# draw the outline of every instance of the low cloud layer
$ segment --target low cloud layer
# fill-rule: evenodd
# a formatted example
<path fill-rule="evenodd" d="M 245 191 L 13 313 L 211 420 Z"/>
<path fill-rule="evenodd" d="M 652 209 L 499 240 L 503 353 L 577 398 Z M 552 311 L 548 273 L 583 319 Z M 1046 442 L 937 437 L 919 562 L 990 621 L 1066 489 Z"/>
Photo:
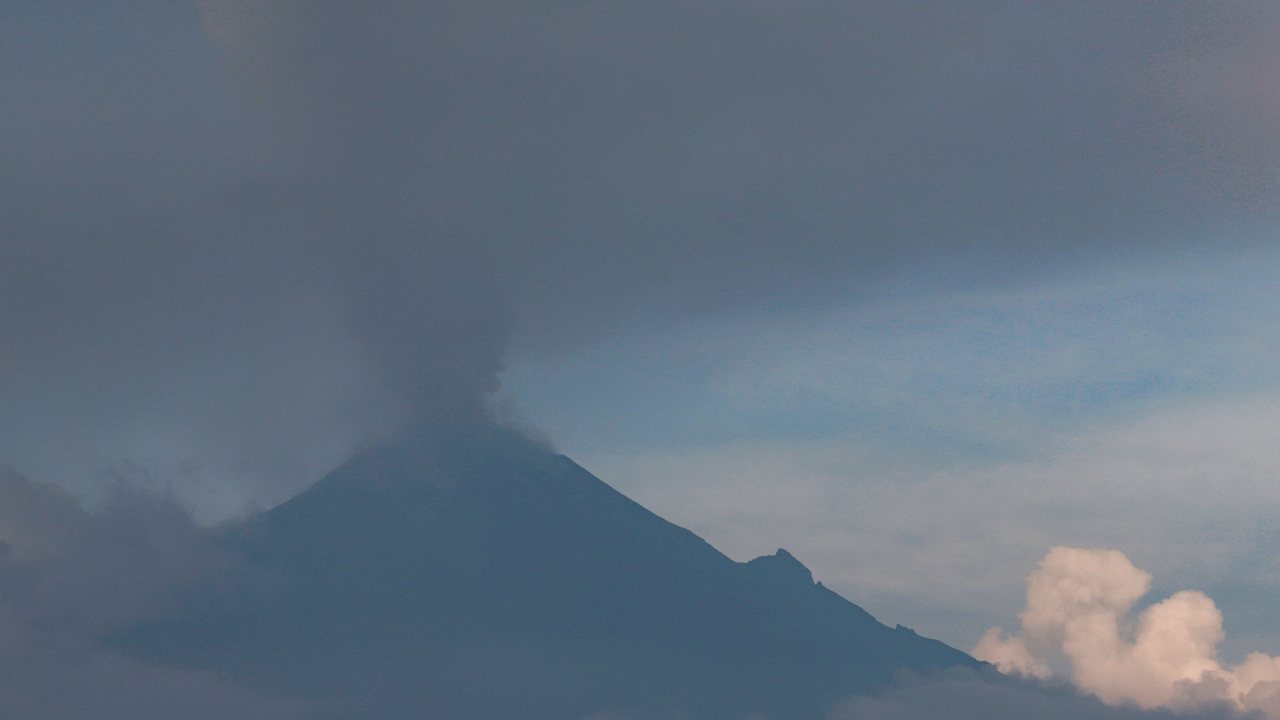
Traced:
<path fill-rule="evenodd" d="M 171 501 L 120 485 L 102 510 L 90 513 L 65 492 L 53 486 L 33 482 L 0 465 L 0 715 L 9 718 L 144 720 L 181 717 L 195 720 L 232 718 L 257 719 L 314 717 L 305 703 L 267 697 L 210 673 L 151 664 L 113 652 L 110 639 L 144 621 L 159 621 L 177 611 L 219 602 L 232 574 L 232 561 L 209 542 L 208 535 Z"/>
<path fill-rule="evenodd" d="M 1165 710 L 1146 710 L 1130 705 L 1118 707 L 1106 705 L 1096 698 L 1083 695 L 1072 688 L 1036 682 L 1000 681 L 973 672 L 957 671 L 934 677 L 906 679 L 898 688 L 878 696 L 852 699 L 834 709 L 827 720 L 935 720 L 940 717 L 949 720 L 1221 720 L 1240 719 L 1240 714 L 1230 706 L 1210 704 L 1193 712 Z"/>
<path fill-rule="evenodd" d="M 1280 717 L 1280 658 L 1254 652 L 1237 665 L 1224 664 L 1216 650 L 1224 636 L 1221 613 L 1209 596 L 1194 590 L 1180 591 L 1132 615 L 1136 603 L 1150 590 L 1151 576 L 1133 565 L 1123 553 L 1113 550 L 1060 547 L 1053 548 L 1027 580 L 1027 604 L 1020 616 L 1020 631 L 1006 636 L 999 627 L 987 631 L 972 651 L 975 657 L 992 662 L 1004 672 L 1042 678 L 1051 676 L 1056 663 L 1065 662 L 1075 685 L 1110 704 L 1133 703 L 1141 707 L 1193 708 L 1222 702 L 1241 710 L 1259 710 L 1271 717 Z"/>

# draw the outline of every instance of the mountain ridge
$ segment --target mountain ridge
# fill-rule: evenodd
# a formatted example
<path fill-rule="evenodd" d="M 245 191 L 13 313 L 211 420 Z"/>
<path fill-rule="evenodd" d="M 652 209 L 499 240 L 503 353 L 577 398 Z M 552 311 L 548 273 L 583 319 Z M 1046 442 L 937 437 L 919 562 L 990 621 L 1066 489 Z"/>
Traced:
<path fill-rule="evenodd" d="M 663 519 L 611 487 L 564 455 L 555 454 L 512 433 L 496 433 L 469 444 L 396 445 L 360 454 L 288 502 L 222 530 L 221 544 L 244 561 L 244 579 L 225 607 L 143 630 L 128 642 L 135 652 L 222 673 L 272 693 L 319 698 L 340 717 L 579 718 L 607 710 L 647 717 L 741 718 L 752 712 L 770 718 L 816 718 L 842 698 L 887 687 L 898 672 L 982 665 L 963 653 L 900 628 L 890 630 L 856 605 L 813 580 L 811 572 L 785 549 L 744 563 L 733 561 L 694 533 Z"/>

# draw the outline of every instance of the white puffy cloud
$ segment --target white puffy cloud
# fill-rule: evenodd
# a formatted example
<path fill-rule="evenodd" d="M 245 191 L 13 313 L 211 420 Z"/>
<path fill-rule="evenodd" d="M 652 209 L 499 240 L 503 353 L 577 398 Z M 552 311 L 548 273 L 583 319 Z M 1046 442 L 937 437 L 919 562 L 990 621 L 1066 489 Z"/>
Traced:
<path fill-rule="evenodd" d="M 990 628 L 980 639 L 973 651 L 974 655 L 997 666 L 1002 672 L 1036 678 L 1045 678 L 1050 676 L 1051 672 L 1047 665 L 1036 658 L 1027 646 L 1023 638 L 1016 636 L 1005 636 L 1001 628 Z"/>
<path fill-rule="evenodd" d="M 1207 594 L 1186 589 L 1154 604 L 1132 618 L 1133 607 L 1151 588 L 1151 575 L 1133 565 L 1125 555 L 1117 550 L 1056 547 L 1050 550 L 1027 580 L 1027 604 L 1020 617 L 1020 632 L 1006 637 L 998 628 L 987 631 L 972 652 L 1008 673 L 1046 677 L 1052 664 L 1065 661 L 1074 684 L 1110 704 L 1134 703 L 1141 707 L 1196 707 L 1223 702 L 1242 710 L 1260 710 L 1272 717 L 1280 717 L 1280 658 L 1254 652 L 1238 665 L 1228 666 L 1219 658 L 1217 648 L 1224 638 L 1221 612 Z"/>

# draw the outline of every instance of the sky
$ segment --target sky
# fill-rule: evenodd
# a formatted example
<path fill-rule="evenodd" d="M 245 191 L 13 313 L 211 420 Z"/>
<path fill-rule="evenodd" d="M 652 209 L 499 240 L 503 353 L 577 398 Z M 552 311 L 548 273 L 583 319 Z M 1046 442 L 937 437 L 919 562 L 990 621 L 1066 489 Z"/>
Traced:
<path fill-rule="evenodd" d="M 732 556 L 745 559 L 784 545 L 814 567 L 817 575 L 861 601 L 880 618 L 924 628 L 965 647 L 989 625 L 1012 622 L 1021 606 L 1023 578 L 1054 544 L 1123 548 L 1169 584 L 1208 589 L 1250 647 L 1261 637 L 1276 648 L 1274 543 L 1279 459 L 1273 439 L 1280 425 L 1274 357 L 1280 347 L 1275 252 L 1257 251 L 1235 255 L 1168 257 L 1141 267 L 1105 268 L 1021 288 L 886 287 L 875 299 L 798 316 L 788 311 L 727 321 L 639 322 L 593 342 L 574 358 L 512 366 L 504 385 L 534 422 L 601 477 L 609 478 L 656 511 L 697 530 Z"/>
<path fill-rule="evenodd" d="M 411 426 L 429 428 L 501 417 L 546 439 L 612 485 L 742 560 L 786 546 L 822 579 L 878 616 L 969 649 L 989 626 L 1016 627 L 1027 576 L 1053 546 L 1118 549 L 1155 577 L 1152 600 L 1192 587 L 1215 599 L 1225 618 L 1224 656 L 1280 652 L 1280 569 L 1271 557 L 1280 500 L 1278 318 L 1277 169 L 1280 165 L 1280 11 L 1274 3 L 1078 3 L 1052 7 L 1011 2 L 522 4 L 212 0 L 151 7 L 119 2 L 20 4 L 0 28 L 0 80 L 11 99 L 0 115 L 0 462 L 100 504 L 120 479 L 169 492 L 208 523 L 281 502 L 353 453 Z"/>

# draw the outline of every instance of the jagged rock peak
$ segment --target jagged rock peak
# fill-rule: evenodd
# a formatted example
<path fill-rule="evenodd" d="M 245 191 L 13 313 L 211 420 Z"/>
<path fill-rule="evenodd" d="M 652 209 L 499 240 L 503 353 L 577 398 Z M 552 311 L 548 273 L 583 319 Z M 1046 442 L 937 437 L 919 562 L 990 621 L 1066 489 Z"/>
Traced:
<path fill-rule="evenodd" d="M 767 555 L 756 558 L 747 563 L 748 567 L 757 573 L 777 581 L 792 584 L 814 585 L 814 581 L 810 570 L 787 550 L 780 548 L 772 555 Z"/>

